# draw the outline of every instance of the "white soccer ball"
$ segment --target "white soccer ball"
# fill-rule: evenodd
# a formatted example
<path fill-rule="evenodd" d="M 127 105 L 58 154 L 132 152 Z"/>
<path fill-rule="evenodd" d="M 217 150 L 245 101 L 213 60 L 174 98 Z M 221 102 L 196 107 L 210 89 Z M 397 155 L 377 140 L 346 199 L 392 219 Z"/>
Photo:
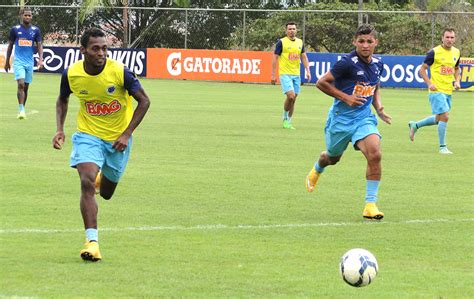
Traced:
<path fill-rule="evenodd" d="M 340 270 L 343 280 L 350 285 L 354 287 L 361 287 L 365 286 L 369 284 L 373 281 L 376 276 L 378 272 L 378 264 L 376 259 L 373 254 L 364 249 L 356 248 L 350 250 L 343 255 L 340 262 Z"/>

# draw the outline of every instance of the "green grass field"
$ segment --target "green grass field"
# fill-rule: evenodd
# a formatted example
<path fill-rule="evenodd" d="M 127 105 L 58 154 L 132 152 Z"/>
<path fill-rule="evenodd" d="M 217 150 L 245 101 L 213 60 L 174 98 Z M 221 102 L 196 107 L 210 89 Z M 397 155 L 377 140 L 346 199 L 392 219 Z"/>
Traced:
<path fill-rule="evenodd" d="M 35 74 L 27 106 L 28 120 L 17 121 L 16 85 L 11 74 L 1 74 L 0 93 L 1 144 L 0 149 L 0 297 L 78 297 L 101 298 L 128 297 L 192 297 L 211 298 L 234 297 L 404 298 L 465 298 L 474 296 L 473 186 L 474 172 L 473 93 L 454 93 L 447 142 L 454 154 L 449 156 L 437 154 L 437 127 L 425 127 L 418 132 L 414 144 L 408 140 L 407 121 L 422 119 L 430 113 L 426 90 L 382 89 L 382 97 L 386 112 L 393 116 L 393 125 L 378 124 L 382 134 L 383 177 L 379 195 L 379 208 L 386 213 L 382 222 L 364 221 L 362 217 L 365 189 L 365 157 L 349 147 L 338 166 L 327 168 L 314 193 L 307 193 L 304 186 L 305 176 L 324 147 L 324 125 L 331 99 L 312 86 L 304 86 L 297 102 L 294 118 L 295 131 L 283 130 L 281 120 L 283 98 L 279 86 L 206 82 L 141 80 L 152 102 L 149 112 L 135 133 L 131 159 L 114 197 L 109 202 L 99 198 L 99 233 L 103 262 L 95 264 L 82 262 L 78 254 L 85 240 L 79 206 L 79 180 L 76 171 L 68 166 L 78 104 L 75 97 L 71 98 L 66 130 L 67 141 L 62 151 L 55 151 L 50 143 L 55 131 L 55 103 L 59 88 L 60 75 Z M 355 247 L 366 248 L 377 257 L 380 269 L 378 276 L 371 286 L 358 289 L 346 285 L 339 275 L 338 262 L 344 252 Z"/>

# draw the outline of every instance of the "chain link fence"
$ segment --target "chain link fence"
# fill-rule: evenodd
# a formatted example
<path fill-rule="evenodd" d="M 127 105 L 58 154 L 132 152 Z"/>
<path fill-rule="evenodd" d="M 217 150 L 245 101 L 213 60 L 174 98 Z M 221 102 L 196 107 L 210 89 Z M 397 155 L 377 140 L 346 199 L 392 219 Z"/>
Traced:
<path fill-rule="evenodd" d="M 119 7 L 103 9 L 99 8 L 81 23 L 79 19 L 79 6 L 41 6 L 31 6 L 33 14 L 33 23 L 41 28 L 45 45 L 57 45 L 78 46 L 82 30 L 94 26 L 101 28 L 107 32 L 111 46 L 127 48 L 167 48 L 270 51 L 277 39 L 284 36 L 284 25 L 290 20 L 298 23 L 298 36 L 303 39 L 308 51 L 344 53 L 352 50 L 352 36 L 360 21 L 375 25 L 379 33 L 379 41 L 378 53 L 402 55 L 424 55 L 427 50 L 440 43 L 442 28 L 447 27 L 455 27 L 457 36 L 456 45 L 464 56 L 472 57 L 474 53 L 474 12 L 376 11 L 271 10 L 243 9 L 187 9 Z M 18 6 L 0 5 L 0 44 L 8 43 L 8 34 L 11 26 L 20 23 Z"/>

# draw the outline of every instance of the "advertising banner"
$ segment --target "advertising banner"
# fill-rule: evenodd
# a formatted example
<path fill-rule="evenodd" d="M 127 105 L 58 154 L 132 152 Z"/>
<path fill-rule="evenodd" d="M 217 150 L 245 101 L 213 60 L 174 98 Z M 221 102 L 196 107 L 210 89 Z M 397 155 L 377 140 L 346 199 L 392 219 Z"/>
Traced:
<path fill-rule="evenodd" d="M 51 73 L 62 73 L 63 70 L 75 62 L 83 59 L 83 55 L 80 52 L 79 48 L 75 47 L 53 47 L 43 46 L 43 57 L 44 67 L 38 72 Z M 131 71 L 140 76 L 146 76 L 146 49 L 130 49 L 110 48 L 107 52 L 107 56 L 122 63 L 128 67 Z M 0 48 L 0 71 L 4 73 L 4 63 L 6 59 L 6 55 L 7 45 L 2 45 Z M 34 56 L 35 60 L 35 65 L 34 70 L 37 71 L 36 63 L 38 59 L 38 55 L 36 52 Z"/>
<path fill-rule="evenodd" d="M 382 58 L 384 65 L 384 71 L 381 77 L 381 87 L 410 88 L 426 88 L 426 85 L 418 72 L 424 60 L 424 56 L 407 56 L 385 55 L 375 55 Z M 311 83 L 316 83 L 316 81 L 330 69 L 332 65 L 338 61 L 345 54 L 323 53 L 307 53 L 309 62 L 310 70 L 312 76 Z M 460 58 L 460 66 L 462 74 L 461 79 L 461 89 L 473 90 L 474 75 L 474 71 L 473 67 L 474 59 L 470 58 Z M 302 64 L 300 70 L 302 81 L 305 82 L 304 77 L 304 68 Z"/>
<path fill-rule="evenodd" d="M 159 49 L 155 48 L 151 49 L 147 49 L 147 78 L 165 78 L 195 80 L 227 81 L 240 82 L 269 83 L 271 76 L 271 64 L 272 54 L 268 52 L 246 51 L 210 50 Z"/>

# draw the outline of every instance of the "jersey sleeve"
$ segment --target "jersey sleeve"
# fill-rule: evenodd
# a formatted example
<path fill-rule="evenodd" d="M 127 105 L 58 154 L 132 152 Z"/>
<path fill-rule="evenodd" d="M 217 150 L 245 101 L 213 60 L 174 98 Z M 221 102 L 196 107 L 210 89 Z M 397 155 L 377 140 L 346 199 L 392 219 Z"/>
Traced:
<path fill-rule="evenodd" d="M 141 87 L 141 85 L 135 74 L 129 69 L 126 67 L 124 67 L 124 87 L 128 92 L 131 95 L 135 94 Z"/>
<path fill-rule="evenodd" d="M 430 66 L 434 63 L 434 50 L 430 50 L 427 54 L 424 60 L 424 63 Z"/>
<path fill-rule="evenodd" d="M 305 53 L 306 51 L 305 52 L 305 47 L 303 43 L 301 53 Z"/>
<path fill-rule="evenodd" d="M 11 28 L 9 35 L 9 41 L 14 42 L 15 42 L 16 38 L 16 34 L 14 28 L 15 27 Z"/>
<path fill-rule="evenodd" d="M 281 55 L 282 51 L 282 41 L 280 40 L 278 40 L 276 44 L 274 54 L 279 55 Z"/>
<path fill-rule="evenodd" d="M 455 67 L 459 67 L 461 55 L 459 52 L 459 56 L 455 65 Z"/>
<path fill-rule="evenodd" d="M 330 70 L 331 73 L 335 79 L 341 78 L 342 77 L 346 75 L 349 69 L 349 66 L 346 58 L 343 58 L 335 63 L 333 67 Z"/>
<path fill-rule="evenodd" d="M 35 37 L 35 41 L 39 43 L 42 42 L 42 38 L 41 31 L 38 26 L 37 28 Z"/>
<path fill-rule="evenodd" d="M 70 87 L 68 79 L 68 69 L 65 69 L 62 74 L 60 86 L 60 96 L 64 98 L 65 97 L 69 97 L 69 96 L 72 92 L 72 90 L 70 88 Z"/>

